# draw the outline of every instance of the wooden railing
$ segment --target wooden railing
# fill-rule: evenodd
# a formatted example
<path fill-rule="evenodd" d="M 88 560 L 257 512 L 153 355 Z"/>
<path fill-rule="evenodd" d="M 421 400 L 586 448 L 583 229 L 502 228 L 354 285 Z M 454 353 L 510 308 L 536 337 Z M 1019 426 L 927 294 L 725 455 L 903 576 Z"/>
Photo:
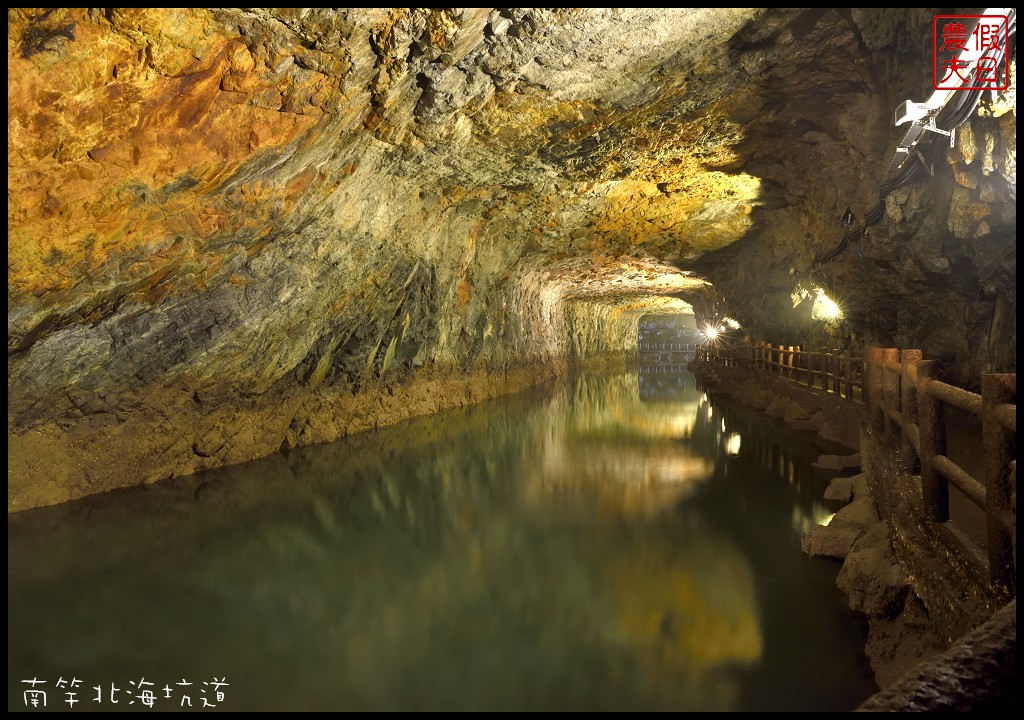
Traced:
<path fill-rule="evenodd" d="M 682 363 L 676 363 L 672 364 L 642 364 L 637 368 L 640 375 L 657 374 L 679 374 L 687 372 L 687 365 Z"/>
<path fill-rule="evenodd" d="M 987 563 L 991 581 L 1015 589 L 1016 439 L 1016 374 L 984 374 L 980 395 L 938 380 L 936 361 L 923 359 L 921 351 L 872 347 L 861 358 L 837 351 L 808 351 L 796 346 L 773 346 L 761 342 L 728 347 L 704 344 L 695 352 L 695 360 L 720 366 L 752 369 L 866 403 L 869 425 L 886 436 L 899 436 L 901 457 L 911 473 L 921 472 L 923 506 L 928 520 L 945 524 L 949 519 L 949 483 L 953 483 L 968 499 L 984 511 L 986 519 Z M 975 478 L 946 455 L 945 406 L 956 407 L 980 418 L 985 459 L 984 478 Z"/>
<path fill-rule="evenodd" d="M 696 343 L 666 343 L 644 342 L 638 342 L 638 348 L 640 352 L 694 352 L 698 346 Z"/>
<path fill-rule="evenodd" d="M 741 367 L 762 371 L 788 379 L 811 388 L 816 388 L 848 398 L 859 398 L 862 393 L 862 357 L 841 351 L 824 348 L 813 350 L 804 349 L 800 346 L 773 346 L 765 343 L 728 346 L 709 344 L 699 346 L 695 354 L 695 360 L 721 365 L 725 367 Z"/>
<path fill-rule="evenodd" d="M 949 518 L 949 483 L 953 483 L 967 498 L 985 512 L 989 574 L 992 581 L 1011 588 L 1015 587 L 1015 487 L 1016 383 L 1015 374 L 986 374 L 982 376 L 982 394 L 975 394 L 936 379 L 936 361 L 923 359 L 921 351 L 873 347 L 865 353 L 866 383 L 865 393 L 869 422 L 874 429 L 890 435 L 900 434 L 901 457 L 911 471 L 920 470 L 924 508 L 929 520 L 944 524 Z M 946 455 L 945 405 L 956 407 L 980 418 L 985 461 L 983 479 L 975 478 Z"/>
<path fill-rule="evenodd" d="M 641 363 L 673 366 L 690 362 L 694 359 L 696 350 L 699 346 L 695 343 L 671 343 L 649 342 L 639 342 L 638 347 Z"/>

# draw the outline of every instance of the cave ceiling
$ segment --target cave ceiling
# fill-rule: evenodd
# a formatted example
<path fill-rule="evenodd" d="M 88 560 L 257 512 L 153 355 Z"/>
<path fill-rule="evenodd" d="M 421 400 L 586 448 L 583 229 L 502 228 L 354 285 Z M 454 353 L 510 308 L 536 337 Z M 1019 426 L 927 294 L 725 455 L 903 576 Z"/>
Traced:
<path fill-rule="evenodd" d="M 228 245 L 256 253 L 286 226 L 297 231 L 356 193 L 367 195 L 367 176 L 400 177 L 417 191 L 403 202 L 381 191 L 379 200 L 397 205 L 392 214 L 441 213 L 454 206 L 491 224 L 507 223 L 520 257 L 566 270 L 565 258 L 590 258 L 589 273 L 616 266 L 620 258 L 671 263 L 685 270 L 707 252 L 725 247 L 756 230 L 761 212 L 795 212 L 780 221 L 795 233 L 778 252 L 789 264 L 803 264 L 838 237 L 827 221 L 848 205 L 868 204 L 884 161 L 888 130 L 879 95 L 886 91 L 851 12 L 690 9 L 481 10 L 214 10 L 134 9 L 98 11 L 47 9 L 9 12 L 9 293 L 24 310 L 14 321 L 13 335 L 38 335 L 38 326 L 97 316 L 121 298 L 187 293 L 210 283 Z M 376 217 L 369 223 L 398 225 L 410 218 Z"/>
<path fill-rule="evenodd" d="M 650 312 L 692 313 L 696 323 L 732 317 L 751 338 L 773 342 L 916 347 L 945 362 L 948 378 L 968 388 L 985 370 L 1015 371 L 1016 204 L 1015 45 L 1010 48 L 1011 87 L 958 128 L 951 147 L 929 144 L 926 176 L 880 196 L 900 133 L 892 124 L 893 108 L 930 92 L 930 9 L 335 9 L 13 8 L 8 10 L 8 387 L 9 509 L 30 507 L 259 457 L 524 388 L 585 360 L 636 355 L 638 320 Z M 824 289 L 847 311 L 842 323 L 816 323 L 811 298 Z M 859 226 L 882 198 L 878 223 L 849 242 L 844 215 Z"/>
<path fill-rule="evenodd" d="M 909 190 L 887 200 L 887 226 L 823 269 L 815 265 L 842 242 L 846 209 L 860 218 L 874 205 L 898 136 L 890 121 L 894 104 L 929 91 L 930 68 L 921 60 L 930 38 L 931 12 L 924 9 L 49 9 L 9 9 L 8 231 L 9 386 L 34 385 L 33 398 L 89 378 L 101 364 L 117 383 L 177 373 L 247 377 L 261 389 L 337 347 L 365 357 L 410 322 L 422 330 L 403 358 L 409 366 L 442 360 L 463 363 L 530 341 L 541 311 L 523 309 L 546 292 L 562 301 L 630 303 L 633 296 L 649 297 L 652 308 L 674 306 L 663 298 L 683 298 L 707 315 L 721 304 L 750 328 L 772 329 L 799 282 L 816 278 L 861 307 L 849 336 L 898 335 L 906 327 L 935 328 L 928 311 L 945 284 L 970 296 L 959 313 L 992 314 L 971 299 L 976 284 L 1015 308 L 1015 112 L 994 115 L 955 148 L 938 175 L 949 187 Z M 141 372 L 138 358 L 169 341 L 184 345 Z M 37 376 L 69 353 L 80 356 L 48 381 Z M 889 312 L 878 322 L 879 308 L 915 302 L 916 316 Z M 520 324 L 498 327 L 518 308 Z"/>

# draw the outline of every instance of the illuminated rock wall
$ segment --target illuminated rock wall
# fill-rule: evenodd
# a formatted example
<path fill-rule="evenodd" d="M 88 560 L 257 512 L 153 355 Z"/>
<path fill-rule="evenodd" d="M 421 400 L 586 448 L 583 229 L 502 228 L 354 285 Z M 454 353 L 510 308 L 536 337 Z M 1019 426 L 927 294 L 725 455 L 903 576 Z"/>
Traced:
<path fill-rule="evenodd" d="M 244 460 L 524 387 L 583 359 L 635 353 L 636 320 L 647 311 L 714 307 L 713 296 L 755 334 L 767 331 L 763 320 L 814 256 L 836 243 L 835 217 L 870 202 L 888 158 L 890 96 L 916 93 L 876 39 L 891 36 L 901 49 L 920 38 L 898 27 L 896 11 L 652 9 L 583 10 L 235 9 L 11 9 L 8 16 L 9 132 L 9 509 L 23 508 Z M 1008 178 L 1006 119 L 993 151 L 979 125 L 974 162 L 950 168 L 965 178 L 950 208 L 978 216 L 991 191 L 966 179 L 990 155 Z M 986 236 L 980 221 L 950 234 L 1005 238 L 1005 206 L 990 205 Z M 902 222 L 890 211 L 893 236 L 920 243 L 911 218 L 934 213 L 908 199 Z M 993 328 L 1015 327 L 1014 306 L 996 272 Z M 881 337 L 869 313 L 850 316 L 858 337 Z M 861 290 L 887 286 L 882 273 L 851 273 Z M 991 357 L 1007 354 L 994 330 L 982 339 Z"/>
<path fill-rule="evenodd" d="M 979 388 L 981 373 L 1016 371 L 1016 142 L 1015 63 L 1010 62 L 1010 88 L 993 103 L 987 93 L 974 117 L 957 129 L 954 147 L 944 147 L 947 138 L 927 133 L 927 142 L 938 146 L 930 174 L 899 188 L 886 197 L 882 222 L 869 227 L 865 236 L 844 246 L 842 216 L 848 206 L 859 224 L 876 204 L 888 162 L 907 127 L 892 126 L 892 111 L 906 99 L 922 103 L 932 92 L 931 35 L 933 11 L 927 9 L 853 10 L 848 18 L 857 25 L 861 48 L 873 67 L 872 81 L 885 93 L 880 105 L 872 105 L 867 95 L 839 87 L 836 95 L 821 94 L 815 78 L 822 67 L 775 68 L 779 80 L 758 118 L 745 126 L 750 136 L 783 139 L 792 151 L 775 163 L 770 175 L 788 194 L 803 197 L 831 212 L 817 214 L 790 197 L 757 210 L 755 227 L 739 242 L 696 263 L 726 301 L 730 312 L 757 338 L 777 343 L 860 349 L 866 345 L 923 349 L 926 357 L 942 360 L 944 377 L 964 387 Z M 794 303 L 793 290 L 798 285 L 823 287 L 842 307 L 844 318 L 833 323 L 812 316 L 812 302 Z M 778 151 L 768 142 L 743 154 L 749 163 Z M 870 149 L 855 139 L 876 132 Z M 832 260 L 815 261 L 839 249 Z"/>

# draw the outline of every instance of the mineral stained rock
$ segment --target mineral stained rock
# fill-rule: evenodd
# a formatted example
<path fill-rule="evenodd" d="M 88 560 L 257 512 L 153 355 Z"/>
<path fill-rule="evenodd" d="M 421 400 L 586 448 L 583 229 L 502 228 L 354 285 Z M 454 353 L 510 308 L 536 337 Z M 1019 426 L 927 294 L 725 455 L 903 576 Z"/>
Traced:
<path fill-rule="evenodd" d="M 924 10 L 602 9 L 150 9 L 10 9 L 8 13 L 8 281 L 9 511 L 240 461 L 524 387 L 596 356 L 635 353 L 636 321 L 645 312 L 709 307 L 726 297 L 730 314 L 769 335 L 795 326 L 789 291 L 843 235 L 837 219 L 848 205 L 861 215 L 874 202 L 893 146 L 891 103 L 926 92 L 929 68 L 910 59 L 931 25 Z M 1015 128 L 1013 111 L 974 120 L 930 183 L 890 197 L 885 225 L 817 273 L 840 289 L 858 288 L 846 339 L 896 341 L 921 330 L 939 353 L 963 353 L 963 372 L 1015 361 L 1015 261 Z"/>

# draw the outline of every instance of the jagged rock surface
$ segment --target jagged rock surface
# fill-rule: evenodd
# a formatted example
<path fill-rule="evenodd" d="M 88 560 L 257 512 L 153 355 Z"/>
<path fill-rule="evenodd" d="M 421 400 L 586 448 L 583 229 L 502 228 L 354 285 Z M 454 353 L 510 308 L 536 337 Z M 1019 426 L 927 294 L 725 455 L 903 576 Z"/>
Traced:
<path fill-rule="evenodd" d="M 923 67 L 893 65 L 931 24 L 922 10 L 908 20 L 904 11 L 657 9 L 363 9 L 10 9 L 8 19 L 9 119 L 9 511 L 243 460 L 523 387 L 594 356 L 635 353 L 636 321 L 646 311 L 693 307 L 715 315 L 724 296 L 731 314 L 756 329 L 792 288 L 791 266 L 803 272 L 838 240 L 841 209 L 871 204 L 895 137 L 888 121 L 893 103 L 924 91 Z M 875 264 L 861 268 L 852 251 L 840 257 L 835 283 L 855 285 L 870 301 L 851 315 L 852 334 L 887 339 L 924 328 L 943 353 L 969 343 L 966 368 L 1016 359 L 1004 336 L 1015 337 L 1015 295 L 1007 287 L 1007 231 L 1015 225 L 1015 130 L 1012 112 L 971 126 L 930 185 L 893 198 L 885 228 L 855 247 Z M 939 328 L 935 296 L 948 291 L 972 332 Z M 898 287 L 922 297 L 891 322 L 873 310 Z"/>

